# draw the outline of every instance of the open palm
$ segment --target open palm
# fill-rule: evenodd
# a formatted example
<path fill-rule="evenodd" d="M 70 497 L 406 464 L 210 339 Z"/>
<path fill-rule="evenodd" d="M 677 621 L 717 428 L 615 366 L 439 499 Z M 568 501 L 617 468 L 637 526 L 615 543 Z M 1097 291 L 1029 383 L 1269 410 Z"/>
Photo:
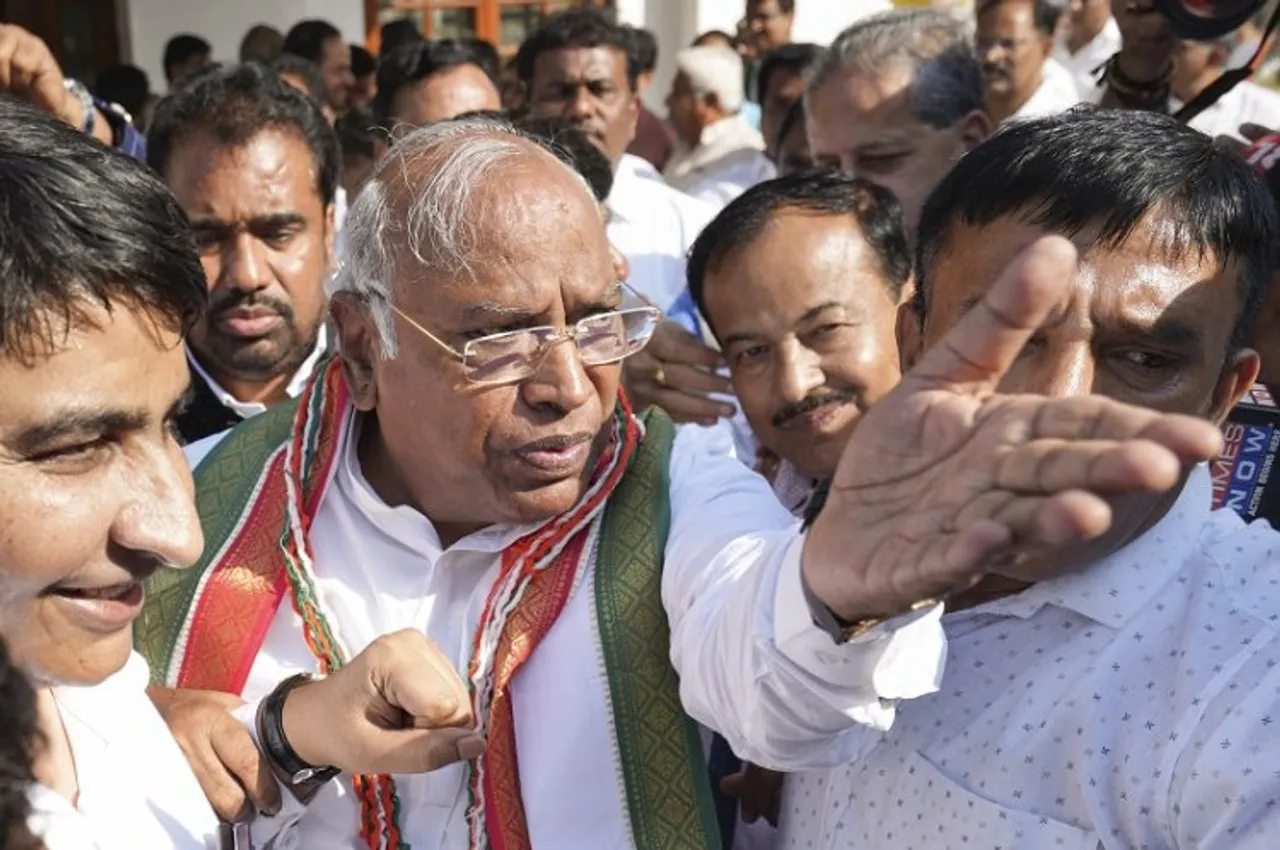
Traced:
<path fill-rule="evenodd" d="M 1105 532 L 1111 524 L 1110 495 L 1168 490 L 1177 484 L 1185 466 L 1213 457 L 1221 443 L 1218 430 L 1207 421 L 1130 406 L 1099 396 L 1068 398 L 998 394 L 995 389 L 1027 341 L 1062 298 L 1075 272 L 1076 254 L 1069 241 L 1048 236 L 1024 251 L 978 304 L 862 419 L 842 458 L 826 504 L 810 530 L 804 553 L 804 576 L 817 597 L 847 620 L 896 614 L 920 600 L 941 597 L 968 588 L 995 567 L 1040 548 L 1089 539 Z"/>

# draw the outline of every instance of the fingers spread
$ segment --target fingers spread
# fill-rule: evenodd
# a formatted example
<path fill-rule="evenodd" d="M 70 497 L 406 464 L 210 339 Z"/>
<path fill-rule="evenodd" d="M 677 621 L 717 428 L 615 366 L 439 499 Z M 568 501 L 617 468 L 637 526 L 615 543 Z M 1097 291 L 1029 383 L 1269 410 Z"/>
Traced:
<path fill-rule="evenodd" d="M 1164 446 L 1185 463 L 1195 463 L 1215 457 L 1221 448 L 1221 430 L 1207 420 L 1179 414 L 1164 414 L 1145 408 L 1129 405 L 1100 396 L 1082 396 L 1069 398 L 1020 398 L 1000 413 L 1026 415 L 1026 405 L 1034 405 L 1036 409 L 1030 430 L 1031 438 L 1118 440 L 1142 438 Z"/>
<path fill-rule="evenodd" d="M 1181 479 L 1182 467 L 1178 457 L 1157 443 L 1147 440 L 1112 441 L 1106 440 L 1082 440 L 1072 441 L 1048 439 L 1034 441 L 1007 451 L 997 460 L 993 481 L 995 489 L 1022 494 L 1050 495 L 1071 490 L 1079 490 L 1104 495 L 1115 495 L 1137 492 L 1157 492 L 1170 489 Z"/>
<path fill-rule="evenodd" d="M 967 312 L 939 344 L 930 350 L 904 380 L 904 385 L 913 380 L 935 385 L 973 384 L 981 388 L 993 389 L 1018 356 L 1026 342 L 1060 301 L 1076 272 L 1077 254 L 1073 245 L 1064 238 L 1053 236 L 1040 239 L 1023 252 L 1009 267 L 975 307 Z"/>

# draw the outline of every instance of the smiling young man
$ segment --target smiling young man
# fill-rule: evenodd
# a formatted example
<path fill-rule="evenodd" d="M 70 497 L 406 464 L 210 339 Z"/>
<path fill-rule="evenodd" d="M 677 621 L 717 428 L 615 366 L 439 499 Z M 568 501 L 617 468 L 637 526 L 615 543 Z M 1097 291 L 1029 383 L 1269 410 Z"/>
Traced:
<path fill-rule="evenodd" d="M 1246 527 L 1232 511 L 1212 511 L 1210 471 L 1202 464 L 1167 494 L 1110 498 L 1111 530 L 1084 545 L 1054 546 L 996 568 L 995 574 L 948 603 L 948 684 L 902 711 L 892 732 L 861 757 L 837 771 L 788 777 L 783 828 L 792 844 L 830 850 L 877 846 L 1133 848 L 1141 847 L 1270 849 L 1280 826 L 1275 775 L 1260 767 L 1280 760 L 1280 734 L 1271 719 L 1280 682 L 1280 599 L 1273 576 L 1280 536 L 1262 522 Z M 1267 191 L 1241 158 L 1164 116 L 1099 110 L 1032 121 L 1003 130 L 965 157 L 932 195 L 920 220 L 916 299 L 902 308 L 899 335 L 905 365 L 919 364 L 954 328 L 987 310 L 991 282 L 1010 259 L 1049 233 L 1071 239 L 1080 258 L 1072 280 L 1040 330 L 1030 336 L 998 388 L 1002 392 L 1069 398 L 1095 393 L 1153 410 L 1181 412 L 1221 423 L 1258 373 L 1258 356 L 1244 346 L 1280 248 L 1280 226 Z"/>
<path fill-rule="evenodd" d="M 328 348 L 324 283 L 334 263 L 334 200 L 339 177 L 338 142 L 318 106 L 264 66 L 249 64 L 208 73 L 167 100 L 159 107 L 149 132 L 148 163 L 161 174 L 193 223 L 210 296 L 209 311 L 189 338 L 189 356 L 196 380 L 194 401 L 177 423 L 187 443 L 214 434 L 297 395 Z"/>

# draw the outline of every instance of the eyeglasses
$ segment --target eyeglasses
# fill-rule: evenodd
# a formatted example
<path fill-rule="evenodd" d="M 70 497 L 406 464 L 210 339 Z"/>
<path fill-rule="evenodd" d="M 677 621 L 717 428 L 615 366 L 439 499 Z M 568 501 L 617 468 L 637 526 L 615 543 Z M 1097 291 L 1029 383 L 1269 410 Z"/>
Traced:
<path fill-rule="evenodd" d="M 616 363 L 639 351 L 646 345 L 663 317 L 662 311 L 621 281 L 620 285 L 642 302 L 643 306 L 589 316 L 570 327 L 542 326 L 494 334 L 467 341 L 460 351 L 437 337 L 394 305 L 390 308 L 410 326 L 434 342 L 462 364 L 467 382 L 489 386 L 522 382 L 536 376 L 553 347 L 563 342 L 575 341 L 583 366 L 598 366 Z"/>

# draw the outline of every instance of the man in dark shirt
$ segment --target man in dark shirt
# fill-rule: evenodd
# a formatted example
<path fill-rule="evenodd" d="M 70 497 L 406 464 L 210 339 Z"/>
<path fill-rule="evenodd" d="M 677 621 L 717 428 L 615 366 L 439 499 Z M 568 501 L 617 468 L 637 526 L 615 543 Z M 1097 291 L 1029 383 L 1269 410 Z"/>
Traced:
<path fill-rule="evenodd" d="M 316 102 L 285 83 L 277 73 L 256 63 L 209 72 L 161 103 L 148 136 L 148 162 L 164 179 L 192 222 L 210 293 L 209 312 L 190 334 L 188 353 L 193 375 L 194 401 L 177 423 L 181 437 L 188 443 L 220 432 L 298 394 L 328 350 L 324 283 L 333 268 L 335 231 L 334 202 L 340 169 L 337 139 Z"/>

